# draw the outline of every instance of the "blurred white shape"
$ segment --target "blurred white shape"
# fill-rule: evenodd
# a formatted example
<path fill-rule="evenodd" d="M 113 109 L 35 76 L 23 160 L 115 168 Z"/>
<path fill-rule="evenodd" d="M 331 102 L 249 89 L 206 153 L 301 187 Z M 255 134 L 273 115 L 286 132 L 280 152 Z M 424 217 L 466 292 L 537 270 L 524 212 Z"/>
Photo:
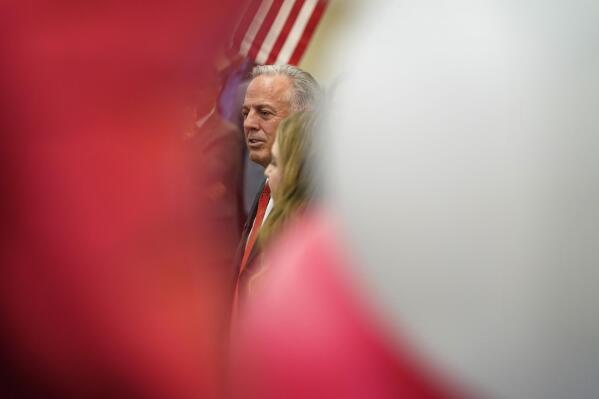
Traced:
<path fill-rule="evenodd" d="M 481 392 L 496 398 L 597 398 L 599 394 L 599 40 L 599 1 L 439 1 L 413 0 L 376 4 L 331 62 L 345 69 L 343 83 L 337 88 L 325 154 L 328 198 L 342 213 L 365 267 L 360 272 L 402 332 L 407 332 L 430 361 Z"/>

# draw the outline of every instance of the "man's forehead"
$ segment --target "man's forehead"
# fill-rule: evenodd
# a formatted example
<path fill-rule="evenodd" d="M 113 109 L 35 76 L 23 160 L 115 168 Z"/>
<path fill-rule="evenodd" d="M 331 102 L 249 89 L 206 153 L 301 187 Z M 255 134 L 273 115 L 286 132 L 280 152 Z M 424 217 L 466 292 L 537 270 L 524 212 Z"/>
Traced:
<path fill-rule="evenodd" d="M 252 80 L 248 86 L 245 97 L 244 104 L 246 106 L 262 104 L 269 104 L 276 105 L 282 103 L 288 103 L 290 100 L 292 85 L 291 79 L 284 75 L 276 75 L 272 76 L 268 75 L 260 75 Z"/>

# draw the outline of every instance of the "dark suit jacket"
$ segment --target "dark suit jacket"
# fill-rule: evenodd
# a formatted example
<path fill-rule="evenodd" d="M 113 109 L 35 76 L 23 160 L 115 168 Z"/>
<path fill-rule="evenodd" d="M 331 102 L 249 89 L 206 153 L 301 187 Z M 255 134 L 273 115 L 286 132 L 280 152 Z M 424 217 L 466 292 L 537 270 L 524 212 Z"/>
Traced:
<path fill-rule="evenodd" d="M 243 259 L 246 244 L 256 216 L 259 200 L 265 184 L 267 180 L 263 180 L 258 191 L 243 228 L 241 239 L 234 258 L 234 266 L 233 264 L 235 279 L 233 282 L 233 289 L 239 277 L 240 292 L 245 285 L 250 274 L 251 276 L 252 266 L 261 251 L 260 245 L 257 241 L 253 247 L 244 270 L 241 276 L 239 274 L 242 258 Z"/>

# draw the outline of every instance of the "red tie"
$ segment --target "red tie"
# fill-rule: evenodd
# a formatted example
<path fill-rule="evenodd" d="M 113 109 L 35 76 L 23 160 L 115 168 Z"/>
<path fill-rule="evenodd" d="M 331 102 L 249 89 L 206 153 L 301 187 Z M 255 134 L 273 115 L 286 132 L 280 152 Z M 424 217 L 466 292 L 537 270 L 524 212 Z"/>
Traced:
<path fill-rule="evenodd" d="M 258 206 L 256 214 L 253 225 L 248 238 L 240 268 L 240 276 L 246 266 L 246 264 L 251 253 L 256 240 L 264 218 L 270 197 L 270 189 L 268 183 L 266 183 L 259 199 Z"/>
<path fill-rule="evenodd" d="M 246 266 L 249 257 L 251 253 L 263 221 L 270 198 L 270 188 L 267 181 L 264 187 L 259 200 L 255 218 L 246 244 L 238 275 L 234 296 L 234 312 L 235 314 L 239 295 L 239 285 L 241 276 Z"/>

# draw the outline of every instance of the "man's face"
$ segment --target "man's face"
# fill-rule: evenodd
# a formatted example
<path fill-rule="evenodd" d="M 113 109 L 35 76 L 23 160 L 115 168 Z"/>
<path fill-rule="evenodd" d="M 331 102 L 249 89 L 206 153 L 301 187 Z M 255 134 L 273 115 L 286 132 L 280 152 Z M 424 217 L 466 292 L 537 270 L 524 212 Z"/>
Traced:
<path fill-rule="evenodd" d="M 244 119 L 244 132 L 250 159 L 255 162 L 265 167 L 271 162 L 271 149 L 275 139 L 279 123 L 291 113 L 291 106 L 290 101 L 292 93 L 292 82 L 287 76 L 281 75 L 270 76 L 260 75 L 251 81 L 247 89 L 242 111 Z"/>

